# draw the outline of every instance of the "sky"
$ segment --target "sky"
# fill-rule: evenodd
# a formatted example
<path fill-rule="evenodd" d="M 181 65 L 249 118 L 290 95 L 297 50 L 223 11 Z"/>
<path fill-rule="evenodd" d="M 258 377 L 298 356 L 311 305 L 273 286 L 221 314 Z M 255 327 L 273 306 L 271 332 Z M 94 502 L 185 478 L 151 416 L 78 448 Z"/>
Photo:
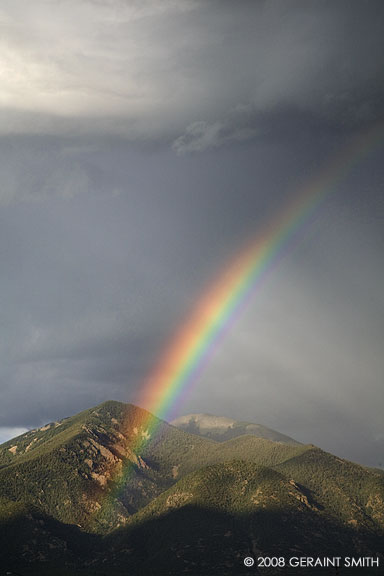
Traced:
<path fill-rule="evenodd" d="M 32 5 L 20 0 L 3 0 L 0 7 L 0 160 L 2 180 L 0 191 L 0 441 L 110 399 L 134 402 L 146 377 L 203 294 L 249 240 L 275 220 L 298 191 L 310 188 L 349 142 L 361 138 L 361 151 L 287 256 L 277 264 L 215 349 L 203 371 L 174 409 L 174 416 L 192 412 L 205 412 L 258 422 L 346 458 L 372 466 L 384 466 L 383 380 L 384 208 L 382 185 L 384 173 L 384 37 L 382 33 L 384 6 L 381 0 L 316 1 L 140 0 L 36 0 Z M 362 136 L 375 127 L 379 135 L 374 145 L 364 146 Z"/>

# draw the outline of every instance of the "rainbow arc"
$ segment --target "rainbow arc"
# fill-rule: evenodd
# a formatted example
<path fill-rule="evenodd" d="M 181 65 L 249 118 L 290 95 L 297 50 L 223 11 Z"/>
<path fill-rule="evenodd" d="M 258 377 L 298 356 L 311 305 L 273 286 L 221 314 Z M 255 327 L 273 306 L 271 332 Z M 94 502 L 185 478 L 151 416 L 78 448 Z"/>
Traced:
<path fill-rule="evenodd" d="M 150 412 L 142 420 L 139 433 L 133 436 L 128 449 L 138 456 L 150 437 L 156 433 L 156 419 L 151 418 L 151 413 L 162 419 L 167 419 L 171 411 L 183 395 L 196 381 L 220 339 L 231 326 L 268 275 L 292 248 L 305 237 L 305 232 L 321 213 L 321 209 L 328 197 L 336 191 L 339 184 L 349 173 L 383 138 L 383 126 L 375 126 L 373 129 L 359 136 L 341 151 L 309 185 L 304 186 L 268 226 L 254 238 L 250 240 L 214 281 L 198 302 L 192 312 L 164 349 L 154 368 L 141 385 L 136 404 L 144 407 Z M 118 486 L 123 485 L 129 474 L 129 465 L 126 470 L 120 471 Z M 109 496 L 113 497 L 117 494 L 113 489 Z"/>

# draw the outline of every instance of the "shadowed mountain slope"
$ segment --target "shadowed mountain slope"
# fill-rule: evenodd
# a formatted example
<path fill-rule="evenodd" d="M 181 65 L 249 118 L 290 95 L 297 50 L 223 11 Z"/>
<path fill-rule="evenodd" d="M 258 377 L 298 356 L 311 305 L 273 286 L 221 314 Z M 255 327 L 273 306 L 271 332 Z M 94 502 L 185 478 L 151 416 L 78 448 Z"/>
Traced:
<path fill-rule="evenodd" d="M 109 563 L 114 566 L 144 566 L 144 574 L 155 574 L 157 570 L 165 574 L 246 574 L 248 569 L 243 566 L 245 556 L 293 557 L 306 556 L 352 556 L 355 551 L 368 555 L 376 554 L 380 545 L 381 530 L 378 525 L 375 530 L 366 526 L 358 530 L 353 526 L 343 523 L 331 508 L 325 508 L 315 500 L 315 496 L 311 491 L 278 471 L 248 462 L 235 460 L 207 467 L 185 477 L 134 516 L 128 526 L 107 537 L 109 544 Z M 295 569 L 262 569 L 259 574 L 296 574 Z M 322 574 L 336 572 L 318 569 L 316 573 Z M 307 574 L 306 570 L 300 568 L 300 573 Z M 367 569 L 364 574 L 376 573 Z"/>

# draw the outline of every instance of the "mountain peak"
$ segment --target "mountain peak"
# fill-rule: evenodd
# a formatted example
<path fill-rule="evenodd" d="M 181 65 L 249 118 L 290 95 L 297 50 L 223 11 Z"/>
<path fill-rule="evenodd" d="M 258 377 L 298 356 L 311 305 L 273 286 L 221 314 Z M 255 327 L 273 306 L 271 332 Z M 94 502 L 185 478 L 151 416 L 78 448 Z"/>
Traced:
<path fill-rule="evenodd" d="M 172 425 L 187 432 L 209 438 L 219 442 L 223 442 L 237 437 L 243 435 L 252 435 L 261 438 L 293 445 L 299 445 L 300 443 L 290 437 L 260 424 L 248 422 L 237 421 L 231 418 L 204 413 L 191 413 L 171 421 Z"/>

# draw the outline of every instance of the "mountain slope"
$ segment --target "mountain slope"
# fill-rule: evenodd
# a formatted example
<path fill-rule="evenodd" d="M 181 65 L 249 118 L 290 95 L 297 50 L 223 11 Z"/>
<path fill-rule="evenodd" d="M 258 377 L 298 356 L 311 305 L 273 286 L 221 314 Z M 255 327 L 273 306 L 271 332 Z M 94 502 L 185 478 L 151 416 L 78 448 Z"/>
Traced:
<path fill-rule="evenodd" d="M 310 490 L 321 505 L 332 510 L 334 515 L 342 522 L 360 529 L 374 530 L 384 529 L 384 478 L 379 470 L 367 468 L 337 457 L 313 446 L 301 454 L 278 464 L 275 469 L 290 477 Z"/>
<path fill-rule="evenodd" d="M 90 558 L 94 558 L 100 550 L 100 539 L 83 531 L 79 527 L 62 523 L 43 513 L 37 507 L 0 498 L 0 574 L 36 574 L 50 576 L 54 574 L 58 576 L 74 576 L 82 566 L 86 565 Z M 83 573 L 82 569 L 79 573 Z"/>
<path fill-rule="evenodd" d="M 279 442 L 287 443 L 293 445 L 299 445 L 300 443 L 289 437 L 267 427 L 254 423 L 237 421 L 226 417 L 216 416 L 209 414 L 188 414 L 172 421 L 171 424 L 176 427 L 189 433 L 198 435 L 212 439 L 219 442 L 223 442 L 242 435 L 253 435 L 257 437 Z"/>
<path fill-rule="evenodd" d="M 79 525 L 95 531 L 103 531 L 114 528 L 174 482 L 172 467 L 174 463 L 173 453 L 180 463 L 193 446 L 197 454 L 204 453 L 211 443 L 206 440 L 192 437 L 151 416 L 140 408 L 116 402 L 108 402 L 62 421 L 27 433 L 2 445 L 0 449 L 0 478 L 2 495 L 12 500 L 26 502 L 39 506 L 43 512 L 61 521 Z M 118 479 L 126 475 L 128 469 L 129 483 L 123 487 L 106 514 L 105 502 L 111 489 Z M 147 447 L 148 462 L 131 448 L 138 435 L 148 436 Z M 147 429 L 148 423 L 156 429 L 156 436 L 152 443 Z M 152 444 L 152 452 L 158 452 L 157 457 L 150 457 Z"/>

